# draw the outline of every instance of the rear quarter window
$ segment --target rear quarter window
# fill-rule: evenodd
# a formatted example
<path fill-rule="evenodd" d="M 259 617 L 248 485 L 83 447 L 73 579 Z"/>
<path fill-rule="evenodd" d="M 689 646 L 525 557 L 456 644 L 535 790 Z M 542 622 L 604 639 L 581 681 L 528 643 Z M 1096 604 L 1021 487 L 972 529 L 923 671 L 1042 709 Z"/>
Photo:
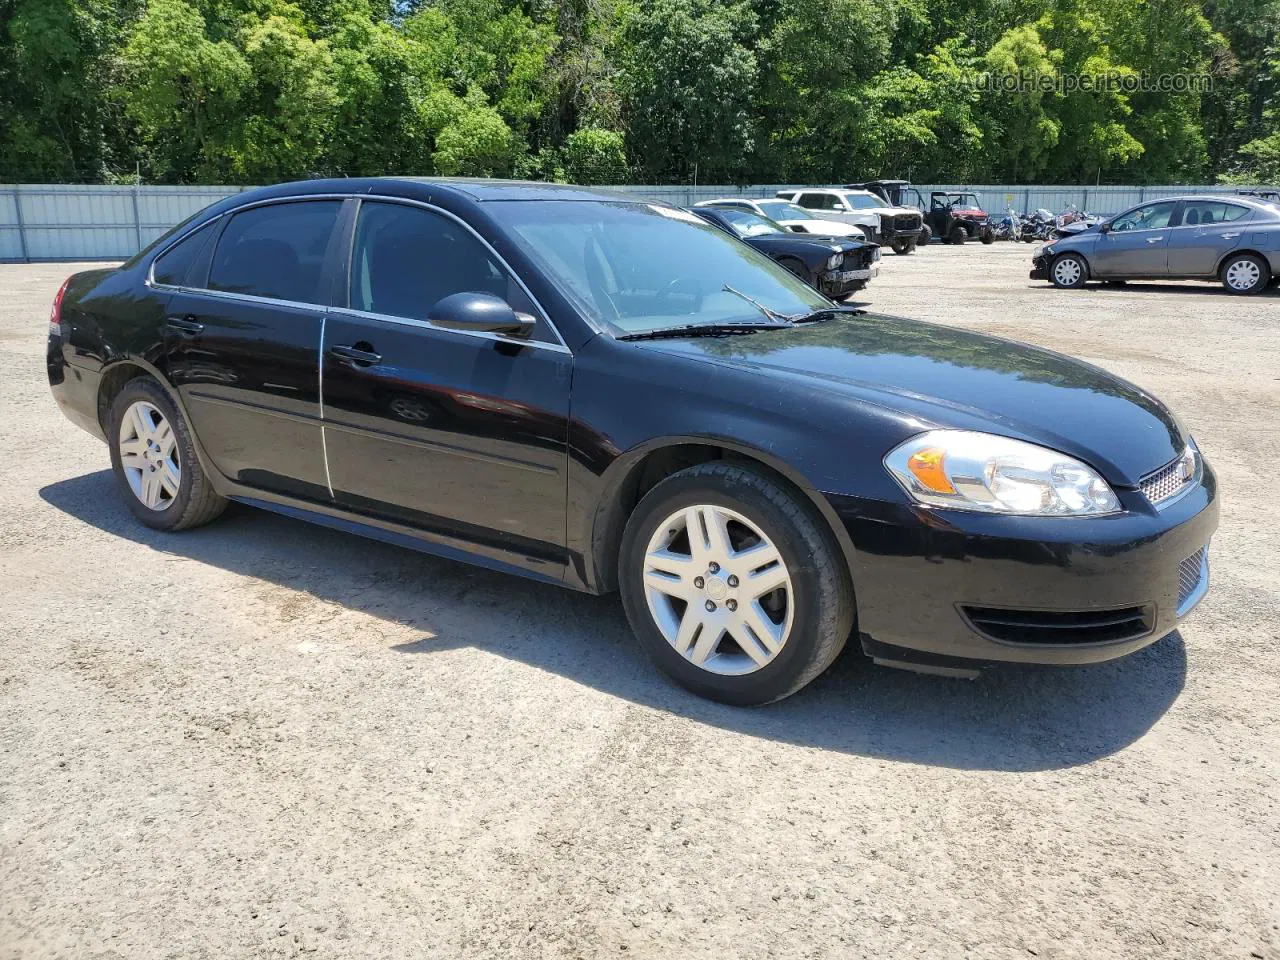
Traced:
<path fill-rule="evenodd" d="M 155 260 L 152 270 L 152 278 L 155 283 L 172 286 L 184 286 L 190 284 L 192 269 L 215 232 L 212 228 L 212 224 L 206 224 L 172 246 Z"/>

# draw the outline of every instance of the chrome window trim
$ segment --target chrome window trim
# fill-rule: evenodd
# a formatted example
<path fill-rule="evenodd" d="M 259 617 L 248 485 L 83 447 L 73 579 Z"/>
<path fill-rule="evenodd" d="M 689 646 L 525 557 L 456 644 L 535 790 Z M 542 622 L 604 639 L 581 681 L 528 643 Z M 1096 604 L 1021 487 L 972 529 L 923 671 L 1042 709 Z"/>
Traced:
<path fill-rule="evenodd" d="M 329 314 L 342 314 L 418 327 L 425 329 L 518 345 L 552 350 L 573 355 L 545 309 L 523 280 L 489 242 L 461 217 L 434 204 L 414 199 L 373 194 L 368 195 L 324 193 L 265 199 L 235 207 L 199 224 L 175 239 L 152 257 L 144 283 L 147 287 L 162 291 L 200 294 L 239 301 L 322 311 Z M 473 235 L 517 283 L 537 310 L 542 320 L 558 341 L 553 343 L 479 331 L 465 331 L 440 327 L 425 321 L 358 310 L 353 308 L 272 298 L 208 288 L 156 283 L 153 272 L 156 261 L 172 248 L 197 231 L 215 223 L 220 219 L 253 208 L 281 203 L 315 200 L 349 200 L 399 203 L 422 208 L 456 222 Z M 351 235 L 351 253 L 354 249 L 355 228 Z M 348 272 L 352 262 L 348 256 Z M 349 275 L 346 288 L 349 296 Z"/>
<path fill-rule="evenodd" d="M 330 316 L 346 316 L 389 323 L 442 333 L 483 339 L 517 346 L 543 349 L 572 356 L 572 351 L 561 343 L 552 343 L 490 332 L 461 330 L 438 326 L 427 321 L 389 315 L 346 307 L 331 307 L 327 311 Z"/>

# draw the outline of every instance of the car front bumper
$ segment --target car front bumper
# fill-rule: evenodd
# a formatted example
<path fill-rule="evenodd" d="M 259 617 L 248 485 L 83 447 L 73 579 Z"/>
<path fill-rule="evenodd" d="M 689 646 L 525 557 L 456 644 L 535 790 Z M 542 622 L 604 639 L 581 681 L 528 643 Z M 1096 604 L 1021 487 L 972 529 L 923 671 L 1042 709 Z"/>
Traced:
<path fill-rule="evenodd" d="M 879 271 L 879 263 L 873 263 L 868 267 L 850 270 L 829 271 L 823 274 L 820 281 L 820 289 L 823 294 L 829 297 L 836 298 L 860 290 L 866 286 L 867 282 L 877 276 Z"/>
<path fill-rule="evenodd" d="M 1136 491 L 1118 490 L 1125 512 L 1094 518 L 1023 518 L 953 511 L 827 495 L 854 544 L 853 579 L 859 630 L 865 651 L 880 659 L 921 666 L 974 668 L 1004 663 L 1077 664 L 1100 662 L 1129 654 L 1166 636 L 1202 597 L 1207 586 L 1209 541 L 1218 524 L 1217 482 L 1207 465 L 1202 483 L 1158 512 Z M 1141 617 L 1125 626 L 1063 629 L 1063 624 L 1104 624 L 1123 615 Z M 991 627 L 991 622 L 1019 624 L 1013 627 Z"/>
<path fill-rule="evenodd" d="M 1051 257 L 1043 254 L 1034 257 L 1032 263 L 1032 268 L 1030 272 L 1030 279 L 1047 281 L 1051 279 L 1049 270 Z"/>

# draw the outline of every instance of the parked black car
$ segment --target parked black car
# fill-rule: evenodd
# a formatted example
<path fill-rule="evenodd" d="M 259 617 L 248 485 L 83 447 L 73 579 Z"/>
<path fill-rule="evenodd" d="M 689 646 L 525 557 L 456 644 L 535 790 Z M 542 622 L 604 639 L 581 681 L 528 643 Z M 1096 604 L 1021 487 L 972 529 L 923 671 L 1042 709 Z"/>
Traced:
<path fill-rule="evenodd" d="M 799 235 L 752 211 L 718 207 L 694 207 L 690 212 L 742 240 L 773 259 L 820 292 L 833 299 L 842 299 L 864 288 L 879 273 L 880 245 L 848 237 Z"/>
<path fill-rule="evenodd" d="M 118 489 L 140 523 L 171 532 L 211 521 L 230 499 L 410 547 L 599 594 L 618 589 L 637 637 L 660 666 L 691 690 L 732 703 L 761 703 L 791 694 L 831 665 L 852 633 L 879 662 L 957 674 L 1000 662 L 1087 663 L 1124 655 L 1166 635 L 1207 590 L 1207 546 L 1218 520 L 1215 477 L 1176 418 L 1150 394 L 1094 367 L 1045 351 L 956 329 L 838 307 L 759 252 L 682 209 L 575 187 L 497 182 L 352 179 L 287 184 L 228 197 L 178 226 L 118 269 L 75 274 L 59 293 L 49 325 L 47 369 L 55 400 L 71 420 L 107 442 Z"/>

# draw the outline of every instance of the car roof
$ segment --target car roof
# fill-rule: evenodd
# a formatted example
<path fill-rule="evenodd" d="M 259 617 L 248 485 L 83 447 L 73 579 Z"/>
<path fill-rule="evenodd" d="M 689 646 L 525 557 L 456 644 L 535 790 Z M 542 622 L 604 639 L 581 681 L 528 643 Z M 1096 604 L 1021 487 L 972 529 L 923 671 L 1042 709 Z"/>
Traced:
<path fill-rule="evenodd" d="M 295 181 L 261 188 L 238 195 L 239 200 L 259 200 L 327 192 L 346 194 L 376 193 L 422 199 L 450 195 L 480 202 L 499 200 L 585 200 L 644 203 L 655 202 L 645 198 L 606 189 L 545 182 L 475 178 L 365 177 Z"/>
<path fill-rule="evenodd" d="M 727 197 L 704 200 L 693 205 L 696 207 L 704 207 L 727 203 L 756 203 L 763 199 L 772 199 L 769 198 Z"/>

